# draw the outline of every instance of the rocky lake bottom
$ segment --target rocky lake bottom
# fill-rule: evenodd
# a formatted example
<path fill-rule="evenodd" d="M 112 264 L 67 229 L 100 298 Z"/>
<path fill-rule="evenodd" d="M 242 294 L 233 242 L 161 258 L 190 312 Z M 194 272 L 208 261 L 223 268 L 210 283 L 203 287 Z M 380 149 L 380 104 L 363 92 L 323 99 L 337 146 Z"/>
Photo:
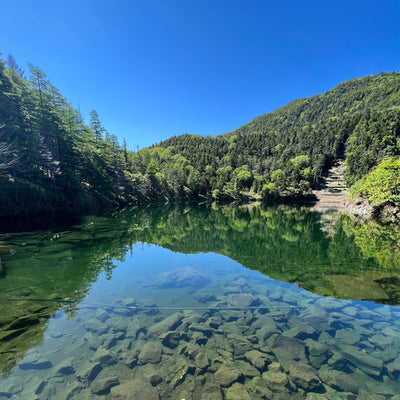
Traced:
<path fill-rule="evenodd" d="M 314 295 L 293 284 L 277 282 L 255 271 L 248 270 L 230 259 L 214 254 L 182 255 L 154 246 L 136 247 L 132 257 L 118 263 L 111 278 L 103 274 L 93 285 L 83 301 L 69 310 L 59 311 L 48 321 L 41 343 L 30 348 L 0 380 L 0 399 L 52 399 L 63 400 L 72 399 L 221 400 L 296 399 L 319 400 L 400 400 L 400 308 L 366 301 L 352 301 Z"/>

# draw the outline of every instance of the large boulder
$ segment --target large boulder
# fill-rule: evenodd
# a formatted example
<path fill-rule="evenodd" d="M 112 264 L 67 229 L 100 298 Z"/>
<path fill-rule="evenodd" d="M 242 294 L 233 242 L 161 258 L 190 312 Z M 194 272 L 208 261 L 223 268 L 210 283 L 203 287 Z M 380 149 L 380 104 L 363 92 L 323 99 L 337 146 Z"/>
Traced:
<path fill-rule="evenodd" d="M 297 339 L 291 338 L 276 334 L 273 334 L 267 341 L 270 348 L 279 362 L 285 370 L 285 371 L 289 371 L 290 368 L 294 363 L 301 362 L 308 365 L 308 361 L 306 357 L 305 348 L 306 344 L 304 342 Z"/>
<path fill-rule="evenodd" d="M 158 390 L 149 383 L 141 379 L 134 379 L 125 383 L 112 387 L 110 399 L 115 400 L 144 400 L 142 399 L 151 400 L 160 400 Z"/>
<path fill-rule="evenodd" d="M 306 391 L 312 391 L 321 387 L 322 385 L 320 380 L 314 368 L 307 364 L 299 363 L 291 365 L 289 372 L 289 377 L 292 382 L 298 387 Z"/>
<path fill-rule="evenodd" d="M 158 276 L 157 287 L 160 288 L 173 288 L 190 287 L 199 288 L 208 285 L 210 282 L 210 280 L 192 267 L 184 267 L 163 273 Z"/>
<path fill-rule="evenodd" d="M 149 364 L 155 364 L 161 361 L 162 347 L 160 343 L 158 342 L 149 342 L 145 344 L 144 344 L 140 351 L 138 358 L 138 361 L 140 365 Z"/>

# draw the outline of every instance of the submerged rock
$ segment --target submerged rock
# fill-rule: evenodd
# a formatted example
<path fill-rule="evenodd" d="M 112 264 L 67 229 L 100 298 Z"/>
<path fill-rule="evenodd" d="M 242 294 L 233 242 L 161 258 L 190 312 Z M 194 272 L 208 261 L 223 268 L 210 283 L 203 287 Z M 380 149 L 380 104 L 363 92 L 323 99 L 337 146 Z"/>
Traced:
<path fill-rule="evenodd" d="M 266 381 L 260 377 L 254 377 L 248 384 L 248 386 L 250 391 L 264 399 L 271 399 L 274 397 L 273 396 L 272 392 L 268 386 Z"/>
<path fill-rule="evenodd" d="M 109 317 L 109 315 L 107 311 L 103 309 L 98 309 L 95 314 L 95 318 L 99 320 L 100 322 L 104 323 Z"/>
<path fill-rule="evenodd" d="M 262 372 L 266 367 L 269 363 L 270 365 L 271 361 L 268 356 L 268 355 L 257 350 L 250 350 L 245 353 L 245 358 L 253 365 Z"/>
<path fill-rule="evenodd" d="M 93 381 L 91 385 L 91 389 L 92 393 L 99 395 L 108 393 L 112 387 L 113 387 L 119 384 L 119 382 L 116 376 L 111 376 L 109 377 L 97 378 Z"/>
<path fill-rule="evenodd" d="M 79 367 L 76 373 L 76 376 L 80 382 L 87 383 L 93 381 L 102 369 L 102 365 L 98 362 L 94 363 L 88 361 Z"/>
<path fill-rule="evenodd" d="M 239 383 L 234 383 L 231 387 L 227 389 L 226 396 L 226 400 L 251 400 L 251 398 L 249 394 L 244 385 L 243 385 Z"/>
<path fill-rule="evenodd" d="M 393 379 L 398 380 L 400 379 L 400 357 L 397 357 L 394 361 L 387 365 L 387 369 L 389 374 Z"/>
<path fill-rule="evenodd" d="M 308 357 L 310 362 L 313 367 L 318 369 L 323 364 L 327 361 L 328 358 L 332 356 L 332 353 L 327 346 L 312 339 L 306 339 L 305 342 L 307 345 L 308 353 Z"/>
<path fill-rule="evenodd" d="M 158 390 L 149 383 L 141 379 L 134 379 L 132 380 L 118 385 L 111 388 L 111 399 L 116 400 L 160 400 Z"/>
<path fill-rule="evenodd" d="M 305 352 L 305 343 L 297 339 L 288 338 L 284 336 L 275 334 L 269 338 L 268 341 L 270 348 L 282 366 L 286 371 L 289 371 L 291 365 L 296 362 L 308 363 Z"/>
<path fill-rule="evenodd" d="M 215 374 L 215 378 L 218 383 L 222 386 L 225 387 L 229 386 L 234 382 L 238 380 L 238 378 L 242 375 L 241 372 L 235 366 L 232 362 L 227 362 L 223 364 L 222 364 L 216 372 Z"/>
<path fill-rule="evenodd" d="M 321 382 L 314 368 L 307 364 L 301 363 L 297 363 L 290 366 L 289 372 L 289 376 L 291 380 L 296 386 L 301 388 L 307 391 L 311 391 L 321 387 Z"/>
<path fill-rule="evenodd" d="M 236 293 L 234 294 L 230 294 L 227 299 L 229 306 L 234 307 L 242 308 L 243 307 L 247 307 L 251 306 L 254 301 L 254 299 L 252 295 L 245 293 Z"/>
<path fill-rule="evenodd" d="M 323 382 L 337 390 L 345 392 L 358 393 L 360 384 L 357 381 L 352 374 L 348 374 L 343 372 L 332 369 L 326 368 L 322 368 L 319 372 L 319 376 Z"/>
<path fill-rule="evenodd" d="M 343 355 L 352 363 L 368 374 L 375 375 L 373 376 L 378 376 L 382 374 L 383 361 L 369 355 L 361 351 L 354 347 L 349 346 L 343 351 Z"/>
<path fill-rule="evenodd" d="M 161 361 L 161 359 L 162 347 L 160 343 L 156 342 L 150 342 L 145 344 L 144 344 L 140 351 L 138 358 L 138 362 L 142 365 L 147 364 L 155 364 Z"/>
<path fill-rule="evenodd" d="M 99 347 L 91 359 L 91 361 L 95 363 L 99 363 L 103 365 L 110 365 L 115 363 L 116 361 L 115 357 L 109 350 L 104 347 Z"/>
<path fill-rule="evenodd" d="M 264 372 L 262 375 L 262 379 L 266 382 L 268 386 L 272 391 L 277 392 L 286 391 L 285 387 L 289 384 L 289 380 L 287 375 L 283 372 L 275 371 L 269 371 L 271 370 Z"/>
<path fill-rule="evenodd" d="M 178 312 L 180 313 L 175 313 L 171 315 L 159 322 L 155 324 L 148 329 L 148 334 L 150 335 L 157 336 L 157 337 L 163 333 L 170 331 L 172 331 L 179 325 L 180 325 L 182 320 L 184 316 L 183 313 Z"/>
<path fill-rule="evenodd" d="M 85 322 L 84 325 L 85 329 L 90 332 L 94 333 L 98 335 L 101 335 L 107 332 L 109 328 L 107 325 L 101 322 L 97 319 L 93 318 Z"/>
<path fill-rule="evenodd" d="M 297 326 L 296 326 L 282 333 L 285 336 L 291 338 L 295 338 L 300 340 L 304 340 L 308 338 L 315 338 L 316 334 L 316 333 L 315 329 L 310 325 L 305 324 Z"/>
<path fill-rule="evenodd" d="M 352 345 L 359 342 L 361 338 L 361 337 L 358 333 L 351 329 L 341 329 L 336 332 L 335 337 L 336 340 Z"/>
<path fill-rule="evenodd" d="M 209 284 L 210 280 L 192 267 L 184 267 L 167 272 L 159 275 L 157 285 L 158 288 L 174 288 L 191 287 L 198 288 L 203 287 Z"/>
<path fill-rule="evenodd" d="M 206 383 L 203 387 L 201 392 L 201 396 L 199 398 L 202 400 L 223 400 L 223 395 L 222 393 L 219 385 L 214 383 Z"/>

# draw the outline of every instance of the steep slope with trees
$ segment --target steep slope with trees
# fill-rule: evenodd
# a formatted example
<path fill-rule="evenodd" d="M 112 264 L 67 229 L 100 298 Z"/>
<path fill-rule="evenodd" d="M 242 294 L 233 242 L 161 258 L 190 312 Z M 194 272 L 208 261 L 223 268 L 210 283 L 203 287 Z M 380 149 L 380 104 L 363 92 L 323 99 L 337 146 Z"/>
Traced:
<path fill-rule="evenodd" d="M 10 56 L 7 63 L 0 60 L 0 186 L 0 220 L 16 222 L 17 218 L 31 224 L 35 218 L 45 224 L 77 216 L 149 202 L 206 198 L 217 200 L 244 200 L 261 199 L 267 201 L 278 198 L 301 198 L 310 194 L 317 185 L 323 173 L 337 160 L 344 160 L 347 167 L 345 177 L 349 186 L 355 184 L 355 195 L 370 196 L 370 192 L 363 189 L 359 181 L 389 159 L 396 165 L 400 155 L 400 73 L 386 73 L 348 81 L 323 94 L 293 101 L 286 106 L 257 118 L 233 132 L 214 137 L 203 137 L 187 134 L 169 139 L 157 145 L 134 152 L 128 151 L 125 142 L 121 147 L 115 135 L 110 135 L 104 128 L 96 111 L 91 111 L 90 126 L 85 125 L 79 112 L 75 110 L 51 83 L 41 70 L 30 65 L 30 78 L 24 78 L 22 71 Z M 380 203 L 398 204 L 398 193 L 390 186 L 386 197 L 380 197 Z M 389 168 L 382 168 L 381 173 L 388 173 Z"/>
<path fill-rule="evenodd" d="M 348 81 L 323 94 L 293 101 L 286 106 L 257 118 L 233 132 L 217 137 L 201 137 L 190 135 L 175 137 L 161 143 L 152 149 L 155 153 L 158 148 L 164 148 L 174 157 L 183 157 L 186 169 L 192 168 L 204 178 L 201 187 L 204 192 L 212 193 L 214 198 L 253 198 L 290 197 L 303 196 L 316 187 L 323 173 L 337 160 L 346 160 L 346 181 L 351 186 L 387 157 L 398 157 L 400 153 L 400 73 L 386 73 Z"/>

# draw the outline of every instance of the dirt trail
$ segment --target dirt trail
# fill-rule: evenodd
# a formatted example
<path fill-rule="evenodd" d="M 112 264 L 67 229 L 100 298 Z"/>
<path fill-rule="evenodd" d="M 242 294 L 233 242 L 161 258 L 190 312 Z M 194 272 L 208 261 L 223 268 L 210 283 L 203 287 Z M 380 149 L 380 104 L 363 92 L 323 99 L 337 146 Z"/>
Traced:
<path fill-rule="evenodd" d="M 318 201 L 314 207 L 315 209 L 332 208 L 339 208 L 344 207 L 345 201 L 347 194 L 347 188 L 345 182 L 343 178 L 344 164 L 341 162 L 333 166 L 328 172 L 326 177 L 322 178 L 319 190 L 314 190 L 313 194 L 317 197 Z"/>

